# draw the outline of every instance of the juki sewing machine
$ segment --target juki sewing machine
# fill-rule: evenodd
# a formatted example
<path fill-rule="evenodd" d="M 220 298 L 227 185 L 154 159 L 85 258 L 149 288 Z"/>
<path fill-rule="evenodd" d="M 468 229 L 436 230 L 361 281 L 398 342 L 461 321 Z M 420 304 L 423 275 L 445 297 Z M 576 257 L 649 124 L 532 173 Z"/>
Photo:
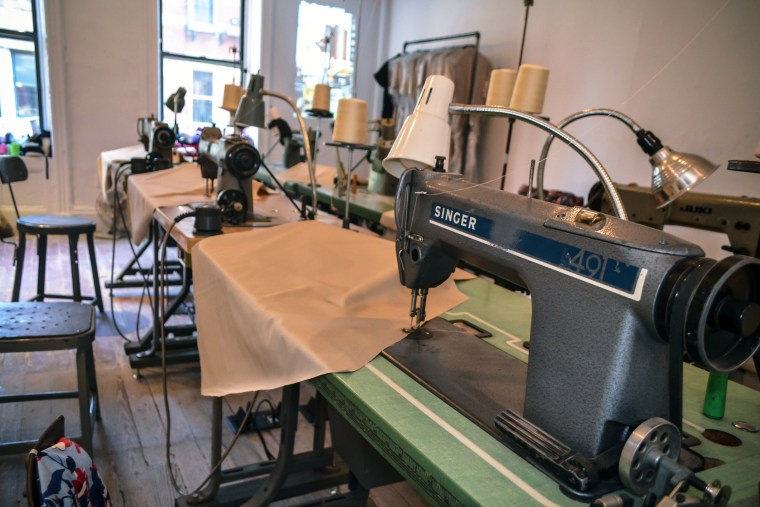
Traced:
<path fill-rule="evenodd" d="M 629 220 L 660 229 L 667 225 L 676 225 L 716 232 L 722 232 L 728 236 L 729 244 L 724 249 L 736 254 L 760 257 L 760 199 L 749 197 L 735 197 L 702 193 L 688 192 L 666 207 L 659 209 L 650 189 L 632 184 L 615 186 L 629 213 Z M 597 185 L 589 193 L 589 207 L 607 213 L 611 211 L 609 201 Z"/>
<path fill-rule="evenodd" d="M 203 129 L 199 142 L 198 151 L 198 161 L 203 177 L 207 179 L 217 179 L 217 204 L 221 207 L 223 219 L 228 223 L 237 224 L 254 220 L 254 207 L 252 191 L 252 179 L 260 167 L 261 159 L 258 151 L 248 141 L 237 135 L 223 136 L 221 130 L 215 127 Z"/>
<path fill-rule="evenodd" d="M 559 483 L 572 497 L 588 500 L 620 487 L 620 481 L 638 493 L 658 484 L 661 491 L 674 485 L 660 479 L 660 471 L 675 463 L 680 445 L 683 351 L 697 364 L 714 371 L 731 371 L 747 359 L 760 347 L 760 259 L 734 255 L 718 262 L 705 257 L 700 247 L 658 230 L 579 207 L 567 207 L 474 185 L 453 174 L 408 170 L 401 177 L 396 198 L 396 249 L 400 282 L 412 290 L 411 317 L 417 320 L 408 339 L 401 342 L 398 363 L 416 363 L 425 349 L 442 340 L 463 363 L 472 358 L 472 378 L 447 379 L 439 363 L 430 366 L 435 375 L 462 391 L 460 399 L 451 398 L 440 385 L 430 388 Z M 460 261 L 529 289 L 532 303 L 530 355 L 523 389 L 502 381 L 519 361 L 497 363 L 492 369 L 480 361 L 475 342 L 464 342 L 454 328 L 436 319 L 424 324 L 427 292 L 447 279 Z M 492 382 L 492 390 L 480 386 Z"/>

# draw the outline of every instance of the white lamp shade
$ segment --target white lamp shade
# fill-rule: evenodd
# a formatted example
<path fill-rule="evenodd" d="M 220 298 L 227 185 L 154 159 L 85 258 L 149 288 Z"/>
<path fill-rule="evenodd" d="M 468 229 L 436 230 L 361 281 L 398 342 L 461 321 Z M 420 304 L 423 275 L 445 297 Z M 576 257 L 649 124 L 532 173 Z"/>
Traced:
<path fill-rule="evenodd" d="M 436 156 L 444 156 L 448 158 L 451 132 L 448 120 L 448 108 L 453 98 L 454 82 L 444 76 L 432 75 L 427 78 L 413 113 L 407 117 L 388 155 L 383 162 L 384 169 L 394 176 L 399 177 L 408 169 L 426 170 L 435 166 Z"/>

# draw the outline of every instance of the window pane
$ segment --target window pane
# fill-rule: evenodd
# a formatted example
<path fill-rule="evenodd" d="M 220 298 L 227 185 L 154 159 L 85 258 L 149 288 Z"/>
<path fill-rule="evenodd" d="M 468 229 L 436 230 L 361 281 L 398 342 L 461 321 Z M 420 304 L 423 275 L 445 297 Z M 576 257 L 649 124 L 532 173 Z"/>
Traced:
<path fill-rule="evenodd" d="M 31 0 L 0 0 L 0 28 L 22 32 L 34 32 L 33 22 L 32 7 Z"/>
<path fill-rule="evenodd" d="M 193 99 L 193 121 L 203 123 L 212 123 L 212 100 L 197 99 Z"/>
<path fill-rule="evenodd" d="M 237 68 L 169 58 L 164 58 L 163 65 L 163 81 L 162 102 L 181 85 L 187 89 L 186 104 L 183 111 L 178 114 L 177 121 L 181 132 L 191 134 L 195 132 L 197 128 L 208 126 L 212 122 L 221 127 L 227 125 L 229 121 L 229 113 L 221 108 L 223 96 L 224 85 L 234 82 L 239 83 L 240 79 L 240 72 Z M 174 120 L 174 113 L 164 106 L 162 118 L 167 122 L 172 124 Z M 197 106 L 200 112 L 195 112 Z"/>
<path fill-rule="evenodd" d="M 310 109 L 315 85 L 321 83 L 329 84 L 331 88 L 331 110 L 335 111 L 339 98 L 351 97 L 354 67 L 353 60 L 355 49 L 354 23 L 353 16 L 344 9 L 320 5 L 302 0 L 299 7 L 297 41 L 296 65 L 297 69 L 296 86 L 297 104 L 304 109 Z"/>
<path fill-rule="evenodd" d="M 30 41 L 0 38 L 0 136 L 10 133 L 17 139 L 21 140 L 34 133 L 34 125 L 39 125 L 39 108 L 37 90 L 37 78 L 34 54 L 34 44 Z"/>
<path fill-rule="evenodd" d="M 212 96 L 213 94 L 213 72 L 199 71 L 195 71 L 193 71 L 193 91 L 195 95 Z"/>
<path fill-rule="evenodd" d="M 213 0 L 190 0 L 189 5 L 193 12 L 192 20 L 203 23 L 214 23 L 213 8 Z"/>
<path fill-rule="evenodd" d="M 237 61 L 240 44 L 240 26 L 241 0 L 163 0 L 161 17 L 162 33 L 162 51 L 171 53 L 229 61 Z"/>
<path fill-rule="evenodd" d="M 29 52 L 11 51 L 14 74 L 14 84 L 16 100 L 16 114 L 20 117 L 39 116 L 37 88 L 37 75 L 34 54 Z"/>

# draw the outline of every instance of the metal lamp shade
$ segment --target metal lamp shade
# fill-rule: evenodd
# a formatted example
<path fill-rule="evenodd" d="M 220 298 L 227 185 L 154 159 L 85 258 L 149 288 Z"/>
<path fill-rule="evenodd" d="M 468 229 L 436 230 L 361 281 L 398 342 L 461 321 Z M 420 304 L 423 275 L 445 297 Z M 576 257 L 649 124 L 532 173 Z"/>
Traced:
<path fill-rule="evenodd" d="M 179 87 L 176 92 L 172 93 L 166 100 L 165 105 L 172 111 L 176 113 L 181 113 L 185 105 L 185 101 L 186 89 L 183 87 Z"/>
<path fill-rule="evenodd" d="M 649 158 L 653 167 L 652 180 L 652 190 L 659 209 L 666 206 L 710 176 L 719 166 L 698 155 L 675 152 L 665 146 Z"/>
<path fill-rule="evenodd" d="M 261 93 L 261 88 L 263 87 L 264 79 L 262 75 L 256 74 L 251 76 L 248 87 L 245 94 L 241 98 L 237 109 L 235 115 L 234 121 L 235 125 L 246 127 L 251 126 L 261 128 L 266 127 L 265 118 L 265 105 Z"/>

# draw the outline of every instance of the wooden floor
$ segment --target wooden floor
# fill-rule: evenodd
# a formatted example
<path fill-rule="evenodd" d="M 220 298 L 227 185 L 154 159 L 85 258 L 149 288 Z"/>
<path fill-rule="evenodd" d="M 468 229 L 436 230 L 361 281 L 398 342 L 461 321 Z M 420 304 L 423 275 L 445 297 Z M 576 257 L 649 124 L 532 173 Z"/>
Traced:
<path fill-rule="evenodd" d="M 97 331 L 94 346 L 102 415 L 102 421 L 96 424 L 94 436 L 94 459 L 116 506 L 169 506 L 179 494 L 174 490 L 167 467 L 165 448 L 166 419 L 162 391 L 162 376 L 159 368 L 143 369 L 138 376 L 130 367 L 123 350 L 124 339 L 116 332 L 116 323 L 131 341 L 135 339 L 141 290 L 137 289 L 118 289 L 112 300 L 105 290 L 106 314 L 97 314 Z M 211 400 L 200 396 L 200 375 L 198 366 L 170 366 L 169 395 L 171 414 L 171 460 L 178 487 L 184 491 L 195 490 L 209 471 L 211 420 Z M 0 393 L 13 393 L 46 389 L 75 389 L 74 355 L 68 352 L 51 353 L 0 354 Z M 0 441 L 37 438 L 56 416 L 64 414 L 70 434 L 78 434 L 79 422 L 76 399 L 51 402 L 33 402 L 0 405 Z M 0 506 L 27 505 L 23 494 L 25 477 L 23 456 L 0 457 Z M 48 256 L 48 286 L 52 291 L 69 292 L 71 285 L 66 243 L 51 237 Z M 425 506 L 425 501 L 408 485 L 401 483 L 372 490 L 369 504 L 381 506 Z M 233 449 L 224 465 L 225 469 L 267 459 L 258 436 L 244 435 Z M 0 301 L 10 301 L 13 276 L 12 247 L 0 244 Z M 98 239 L 96 243 L 101 286 L 111 276 L 112 240 Z M 31 295 L 36 273 L 35 246 L 28 246 L 22 300 Z M 89 258 L 81 240 L 79 250 L 83 292 L 92 295 L 92 282 L 89 275 Z M 297 439 L 297 450 L 307 450 L 311 441 L 311 426 L 301 418 Z M 121 239 L 116 242 L 116 270 L 126 264 L 131 257 L 127 240 Z M 251 398 L 247 394 L 225 398 L 225 411 L 230 415 Z M 263 437 L 270 451 L 276 454 L 279 431 L 263 432 Z M 149 309 L 143 305 L 139 326 L 144 330 L 150 325 Z M 277 403 L 279 392 L 261 392 L 259 399 L 267 398 Z M 232 429 L 225 427 L 223 440 L 226 447 L 233 437 Z M 305 401 L 310 392 L 301 390 Z"/>

